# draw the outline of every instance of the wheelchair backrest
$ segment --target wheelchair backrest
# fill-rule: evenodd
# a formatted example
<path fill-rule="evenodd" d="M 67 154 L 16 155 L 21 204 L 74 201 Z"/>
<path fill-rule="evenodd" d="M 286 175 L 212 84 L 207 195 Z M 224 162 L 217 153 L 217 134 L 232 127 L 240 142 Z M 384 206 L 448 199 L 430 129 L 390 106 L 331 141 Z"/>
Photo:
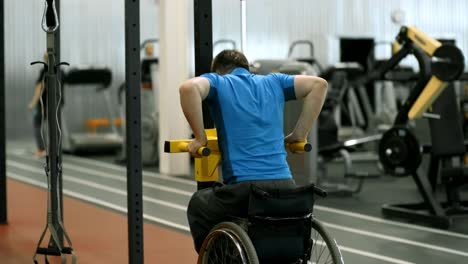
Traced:
<path fill-rule="evenodd" d="M 249 202 L 248 216 L 249 222 L 248 233 L 253 243 L 260 261 L 260 263 L 291 263 L 308 256 L 311 244 L 311 229 L 312 213 L 314 201 L 314 187 L 312 185 L 290 190 L 284 190 L 276 192 L 268 192 L 256 186 L 252 186 Z"/>

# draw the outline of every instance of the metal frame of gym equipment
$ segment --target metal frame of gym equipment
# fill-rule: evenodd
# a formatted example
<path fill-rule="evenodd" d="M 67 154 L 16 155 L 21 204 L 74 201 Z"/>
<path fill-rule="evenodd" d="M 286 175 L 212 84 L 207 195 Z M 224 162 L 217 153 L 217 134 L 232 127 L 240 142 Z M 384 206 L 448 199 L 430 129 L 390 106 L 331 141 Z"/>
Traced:
<path fill-rule="evenodd" d="M 141 119 L 140 80 L 141 73 L 140 60 L 140 0 L 125 0 L 125 51 L 126 109 L 126 136 L 127 174 L 127 203 L 128 209 L 127 213 L 128 221 L 128 230 L 129 262 L 130 264 L 144 263 L 143 226 L 143 203 L 141 147 Z"/>
<path fill-rule="evenodd" d="M 195 62 L 195 77 L 210 72 L 211 63 L 213 58 L 213 49 L 212 16 L 212 0 L 194 0 L 194 30 Z M 203 107 L 203 116 L 205 128 L 213 128 L 214 124 L 205 105 Z"/>
<path fill-rule="evenodd" d="M 4 38 L 4 30 L 5 26 L 4 19 L 4 1 L 0 1 L 0 18 L 1 22 L 0 29 L 0 224 L 7 224 L 7 209 L 6 168 L 6 163 L 5 124 L 5 73 Z"/>
<path fill-rule="evenodd" d="M 210 72 L 211 64 L 213 57 L 213 43 L 212 20 L 212 0 L 194 0 L 194 32 L 195 64 L 195 76 L 199 76 L 205 73 Z M 208 107 L 204 102 L 202 107 L 203 113 L 203 117 L 205 129 L 210 129 L 214 128 L 214 123 L 210 116 Z M 215 182 L 215 180 L 206 180 L 204 181 L 197 181 L 197 189 L 200 190 L 212 186 Z M 211 155 L 212 159 L 213 155 Z"/>
<path fill-rule="evenodd" d="M 379 143 L 379 158 L 386 172 L 392 175 L 401 177 L 411 175 L 423 199 L 423 203 L 383 205 L 382 212 L 385 217 L 405 218 L 410 220 L 424 223 L 442 228 L 449 228 L 451 220 L 433 194 L 428 177 L 420 173 L 421 155 L 421 149 L 417 140 L 407 127 L 407 121 L 422 117 L 431 118 L 441 118 L 435 114 L 426 112 L 444 89 L 448 83 L 459 78 L 463 72 L 464 64 L 464 58 L 462 53 L 457 47 L 439 42 L 414 27 L 402 27 L 396 39 L 401 48 L 390 59 L 368 75 L 363 82 L 383 77 L 385 73 L 392 69 L 409 54 L 413 54 L 417 59 L 420 71 L 419 78 L 410 93 L 396 117 L 392 128 L 384 133 Z"/>

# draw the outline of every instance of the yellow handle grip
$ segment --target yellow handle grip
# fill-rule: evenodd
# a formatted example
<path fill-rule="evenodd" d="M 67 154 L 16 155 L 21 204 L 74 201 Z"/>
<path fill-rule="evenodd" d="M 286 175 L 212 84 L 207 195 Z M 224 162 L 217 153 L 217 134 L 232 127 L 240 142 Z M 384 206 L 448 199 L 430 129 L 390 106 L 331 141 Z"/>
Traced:
<path fill-rule="evenodd" d="M 286 143 L 286 147 L 289 151 L 294 152 L 309 152 L 312 150 L 312 146 L 310 143 L 306 142 L 297 142 L 293 143 Z"/>
<path fill-rule="evenodd" d="M 173 153 L 188 152 L 188 146 L 191 141 L 189 140 L 174 140 L 172 141 L 167 141 L 166 140 L 164 150 L 165 148 L 165 152 L 169 153 Z M 211 150 L 209 148 L 205 147 L 200 147 L 197 151 L 198 154 L 202 156 L 208 156 L 211 154 Z"/>
<path fill-rule="evenodd" d="M 200 147 L 197 151 L 198 154 L 202 156 L 209 156 L 211 154 L 211 150 L 209 148 L 205 147 Z M 188 148 L 189 143 L 187 142 L 180 142 L 178 145 L 178 149 L 182 152 L 187 152 L 189 151 Z"/>

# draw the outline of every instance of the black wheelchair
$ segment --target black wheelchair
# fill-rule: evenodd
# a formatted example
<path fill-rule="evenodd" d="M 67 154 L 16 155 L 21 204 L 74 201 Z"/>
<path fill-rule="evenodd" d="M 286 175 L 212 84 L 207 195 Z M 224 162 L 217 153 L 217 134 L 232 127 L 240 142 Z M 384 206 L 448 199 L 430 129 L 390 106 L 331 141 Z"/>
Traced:
<path fill-rule="evenodd" d="M 312 213 L 314 201 L 314 195 L 325 197 L 326 193 L 313 185 L 309 185 L 291 190 L 274 193 L 266 192 L 258 187 L 252 186 L 247 218 L 230 217 L 227 221 L 220 223 L 214 227 L 204 241 L 199 253 L 198 264 L 257 264 L 261 263 L 276 264 L 295 264 L 308 263 L 319 264 L 324 263 L 343 264 L 343 258 L 336 242 L 326 230 L 319 220 L 314 217 Z"/>

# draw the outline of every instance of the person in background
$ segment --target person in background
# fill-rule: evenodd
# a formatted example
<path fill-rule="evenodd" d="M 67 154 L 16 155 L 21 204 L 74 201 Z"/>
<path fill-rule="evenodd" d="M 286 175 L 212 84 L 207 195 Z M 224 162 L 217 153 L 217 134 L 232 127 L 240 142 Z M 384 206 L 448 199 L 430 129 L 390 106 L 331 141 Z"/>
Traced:
<path fill-rule="evenodd" d="M 36 144 L 36 151 L 34 152 L 34 156 L 39 157 L 43 157 L 46 155 L 46 151 L 43 139 L 41 135 L 41 129 L 42 121 L 47 119 L 47 91 L 45 88 L 45 83 L 44 81 L 46 73 L 46 69 L 43 67 L 40 72 L 39 76 L 35 83 L 33 96 L 28 106 L 28 110 L 33 112 L 33 132 Z M 64 78 L 64 73 L 60 68 L 57 73 L 57 77 L 60 84 L 63 84 Z M 48 59 L 47 53 L 44 53 L 43 57 L 43 61 L 47 63 Z M 63 95 L 63 85 L 60 85 L 61 94 Z M 64 103 L 64 98 L 62 95 L 61 102 L 62 107 Z"/>
<path fill-rule="evenodd" d="M 47 110 L 46 112 L 47 95 L 44 89 L 45 68 L 42 68 L 38 78 L 35 83 L 33 96 L 28 106 L 29 111 L 33 111 L 33 129 L 34 137 L 36 144 L 36 151 L 34 152 L 34 156 L 39 157 L 44 157 L 46 154 L 44 142 L 41 136 L 41 128 L 42 120 L 46 119 Z M 48 61 L 47 53 L 45 53 L 43 58 L 45 63 Z M 42 99 L 42 107 L 41 104 L 41 97 Z"/>

